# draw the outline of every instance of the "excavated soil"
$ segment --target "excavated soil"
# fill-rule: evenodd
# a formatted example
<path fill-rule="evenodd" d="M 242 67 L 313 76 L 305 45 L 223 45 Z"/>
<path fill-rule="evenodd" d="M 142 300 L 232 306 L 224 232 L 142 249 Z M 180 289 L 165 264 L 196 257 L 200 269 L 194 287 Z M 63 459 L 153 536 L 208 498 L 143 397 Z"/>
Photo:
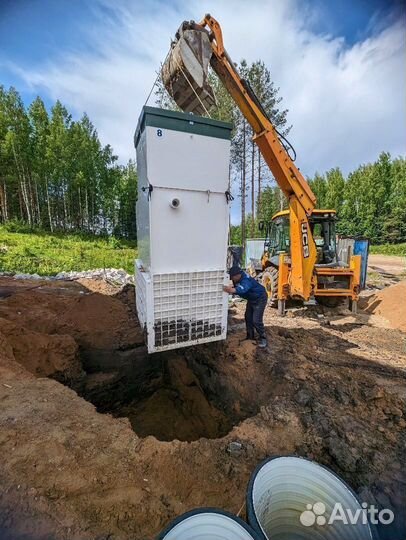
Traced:
<path fill-rule="evenodd" d="M 365 312 L 376 315 L 378 315 L 389 321 L 391 327 L 399 329 L 406 333 L 406 319 L 405 315 L 406 291 L 406 281 L 402 281 L 392 286 L 387 287 L 366 299 L 363 306 Z"/>
<path fill-rule="evenodd" d="M 100 281 L 84 280 L 80 282 L 20 281 L 0 277 L 0 484 L 0 537 L 40 539 L 151 539 L 177 515 L 198 506 L 216 506 L 245 516 L 244 502 L 248 478 L 259 461 L 273 454 L 298 454 L 325 464 L 346 480 L 365 502 L 395 511 L 395 523 L 380 529 L 381 540 L 403 540 L 406 534 L 405 492 L 406 424 L 406 336 L 398 323 L 406 318 L 406 303 L 398 302 L 395 324 L 386 313 L 368 307 L 394 293 L 392 286 L 363 301 L 367 309 L 354 316 L 346 308 L 292 308 L 283 320 L 271 308 L 266 311 L 267 350 L 258 350 L 253 343 L 244 341 L 243 302 L 230 307 L 228 341 L 148 356 L 134 312 L 134 290 L 129 286 L 121 290 Z"/>

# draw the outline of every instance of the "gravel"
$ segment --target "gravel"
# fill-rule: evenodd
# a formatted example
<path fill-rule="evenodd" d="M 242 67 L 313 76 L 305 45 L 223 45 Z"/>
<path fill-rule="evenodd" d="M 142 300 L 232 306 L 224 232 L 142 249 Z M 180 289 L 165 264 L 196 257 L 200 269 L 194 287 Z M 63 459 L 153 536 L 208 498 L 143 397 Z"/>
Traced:
<path fill-rule="evenodd" d="M 106 269 L 96 269 L 78 272 L 74 271 L 65 272 L 61 272 L 54 276 L 41 276 L 37 274 L 16 273 L 8 272 L 0 272 L 0 276 L 8 276 L 24 280 L 28 279 L 33 280 L 69 280 L 71 281 L 83 278 L 108 281 L 118 285 L 123 285 L 131 283 L 134 283 L 134 276 L 129 274 L 123 269 L 108 268 Z"/>

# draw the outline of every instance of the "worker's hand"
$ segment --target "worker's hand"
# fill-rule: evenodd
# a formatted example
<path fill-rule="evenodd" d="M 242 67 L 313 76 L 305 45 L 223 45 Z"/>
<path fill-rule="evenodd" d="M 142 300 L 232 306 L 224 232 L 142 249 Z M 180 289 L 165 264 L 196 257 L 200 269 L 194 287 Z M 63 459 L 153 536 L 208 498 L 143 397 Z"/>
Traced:
<path fill-rule="evenodd" d="M 230 294 L 233 294 L 235 291 L 234 287 L 225 285 L 223 288 L 224 291 Z"/>

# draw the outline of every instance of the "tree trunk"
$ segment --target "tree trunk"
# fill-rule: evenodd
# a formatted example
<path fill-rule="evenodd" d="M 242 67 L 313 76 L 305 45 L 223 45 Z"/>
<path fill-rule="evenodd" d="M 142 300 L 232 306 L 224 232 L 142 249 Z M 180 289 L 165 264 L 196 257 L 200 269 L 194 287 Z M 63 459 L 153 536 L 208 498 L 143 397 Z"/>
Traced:
<path fill-rule="evenodd" d="M 254 238 L 255 234 L 255 172 L 254 168 L 255 164 L 255 148 L 254 141 L 252 141 L 251 146 L 251 221 L 251 238 Z"/>
<path fill-rule="evenodd" d="M 241 190 L 241 237 L 242 241 L 243 253 L 245 251 L 246 237 L 246 135 L 245 120 L 243 126 L 243 146 L 242 167 Z"/>
<path fill-rule="evenodd" d="M 12 146 L 13 154 L 16 166 L 17 171 L 20 181 L 22 198 L 25 206 L 26 207 L 27 219 L 30 226 L 31 226 L 31 215 L 29 206 L 28 202 L 28 198 L 26 188 L 25 180 L 23 172 L 20 167 L 20 165 L 15 148 L 14 142 L 13 141 Z"/>
<path fill-rule="evenodd" d="M 34 187 L 36 203 L 37 221 L 38 225 L 41 226 L 42 224 L 42 220 L 40 204 L 38 189 L 38 184 L 36 180 L 34 180 Z"/>
<path fill-rule="evenodd" d="M 5 215 L 5 219 L 7 222 L 9 218 L 8 209 L 8 205 L 7 188 L 5 181 L 4 183 L 4 203 Z"/>
<path fill-rule="evenodd" d="M 88 191 L 86 187 L 85 194 L 85 213 L 87 229 L 89 232 L 89 213 L 88 196 Z"/>
<path fill-rule="evenodd" d="M 66 199 L 66 191 L 63 185 L 62 190 L 63 208 L 64 214 L 64 218 L 63 229 L 66 230 L 66 228 L 68 220 L 67 210 Z"/>
<path fill-rule="evenodd" d="M 279 187 L 279 192 L 280 206 L 280 210 L 281 212 L 284 208 L 284 195 L 281 189 Z"/>
<path fill-rule="evenodd" d="M 78 213 L 78 218 L 77 222 L 78 228 L 83 229 L 83 214 L 82 210 L 81 193 L 81 189 L 79 185 L 78 188 L 78 204 L 79 210 L 78 208 L 79 215 Z"/>
<path fill-rule="evenodd" d="M 24 215 L 23 204 L 21 188 L 20 184 L 18 184 L 18 191 L 19 205 L 20 215 L 22 222 L 24 219 Z"/>
<path fill-rule="evenodd" d="M 46 179 L 46 189 L 47 207 L 48 211 L 49 225 L 51 233 L 53 233 L 53 224 L 51 210 L 50 199 L 49 194 L 49 190 L 48 179 Z"/>
<path fill-rule="evenodd" d="M 37 222 L 36 213 L 36 207 L 34 199 L 34 195 L 32 187 L 32 181 L 31 176 L 29 172 L 24 171 L 24 176 L 26 179 L 26 183 L 28 191 L 27 194 L 30 207 L 30 211 L 32 223 L 33 225 Z"/>
<path fill-rule="evenodd" d="M 257 211 L 258 213 L 260 208 L 261 202 L 261 193 L 262 187 L 261 182 L 262 184 L 261 171 L 261 154 L 258 146 L 258 180 L 257 178 L 258 184 L 257 204 Z"/>
<path fill-rule="evenodd" d="M 24 181 L 22 179 L 20 182 L 21 185 L 21 189 L 22 197 L 25 207 L 27 216 L 27 220 L 30 227 L 31 227 L 32 222 L 29 204 L 28 196 L 27 191 L 27 187 Z"/>
<path fill-rule="evenodd" d="M 7 201 L 7 197 L 6 184 L 5 181 L 1 187 L 0 185 L 0 196 L 1 210 L 3 223 L 6 223 L 8 219 Z"/>

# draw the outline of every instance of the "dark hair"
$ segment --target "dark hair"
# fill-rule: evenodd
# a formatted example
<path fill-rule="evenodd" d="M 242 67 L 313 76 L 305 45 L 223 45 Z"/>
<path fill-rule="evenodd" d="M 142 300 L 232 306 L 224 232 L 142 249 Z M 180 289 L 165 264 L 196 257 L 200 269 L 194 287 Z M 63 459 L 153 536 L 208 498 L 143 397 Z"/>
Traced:
<path fill-rule="evenodd" d="M 229 273 L 231 279 L 232 277 L 242 273 L 242 269 L 238 266 L 234 266 L 230 268 Z"/>

